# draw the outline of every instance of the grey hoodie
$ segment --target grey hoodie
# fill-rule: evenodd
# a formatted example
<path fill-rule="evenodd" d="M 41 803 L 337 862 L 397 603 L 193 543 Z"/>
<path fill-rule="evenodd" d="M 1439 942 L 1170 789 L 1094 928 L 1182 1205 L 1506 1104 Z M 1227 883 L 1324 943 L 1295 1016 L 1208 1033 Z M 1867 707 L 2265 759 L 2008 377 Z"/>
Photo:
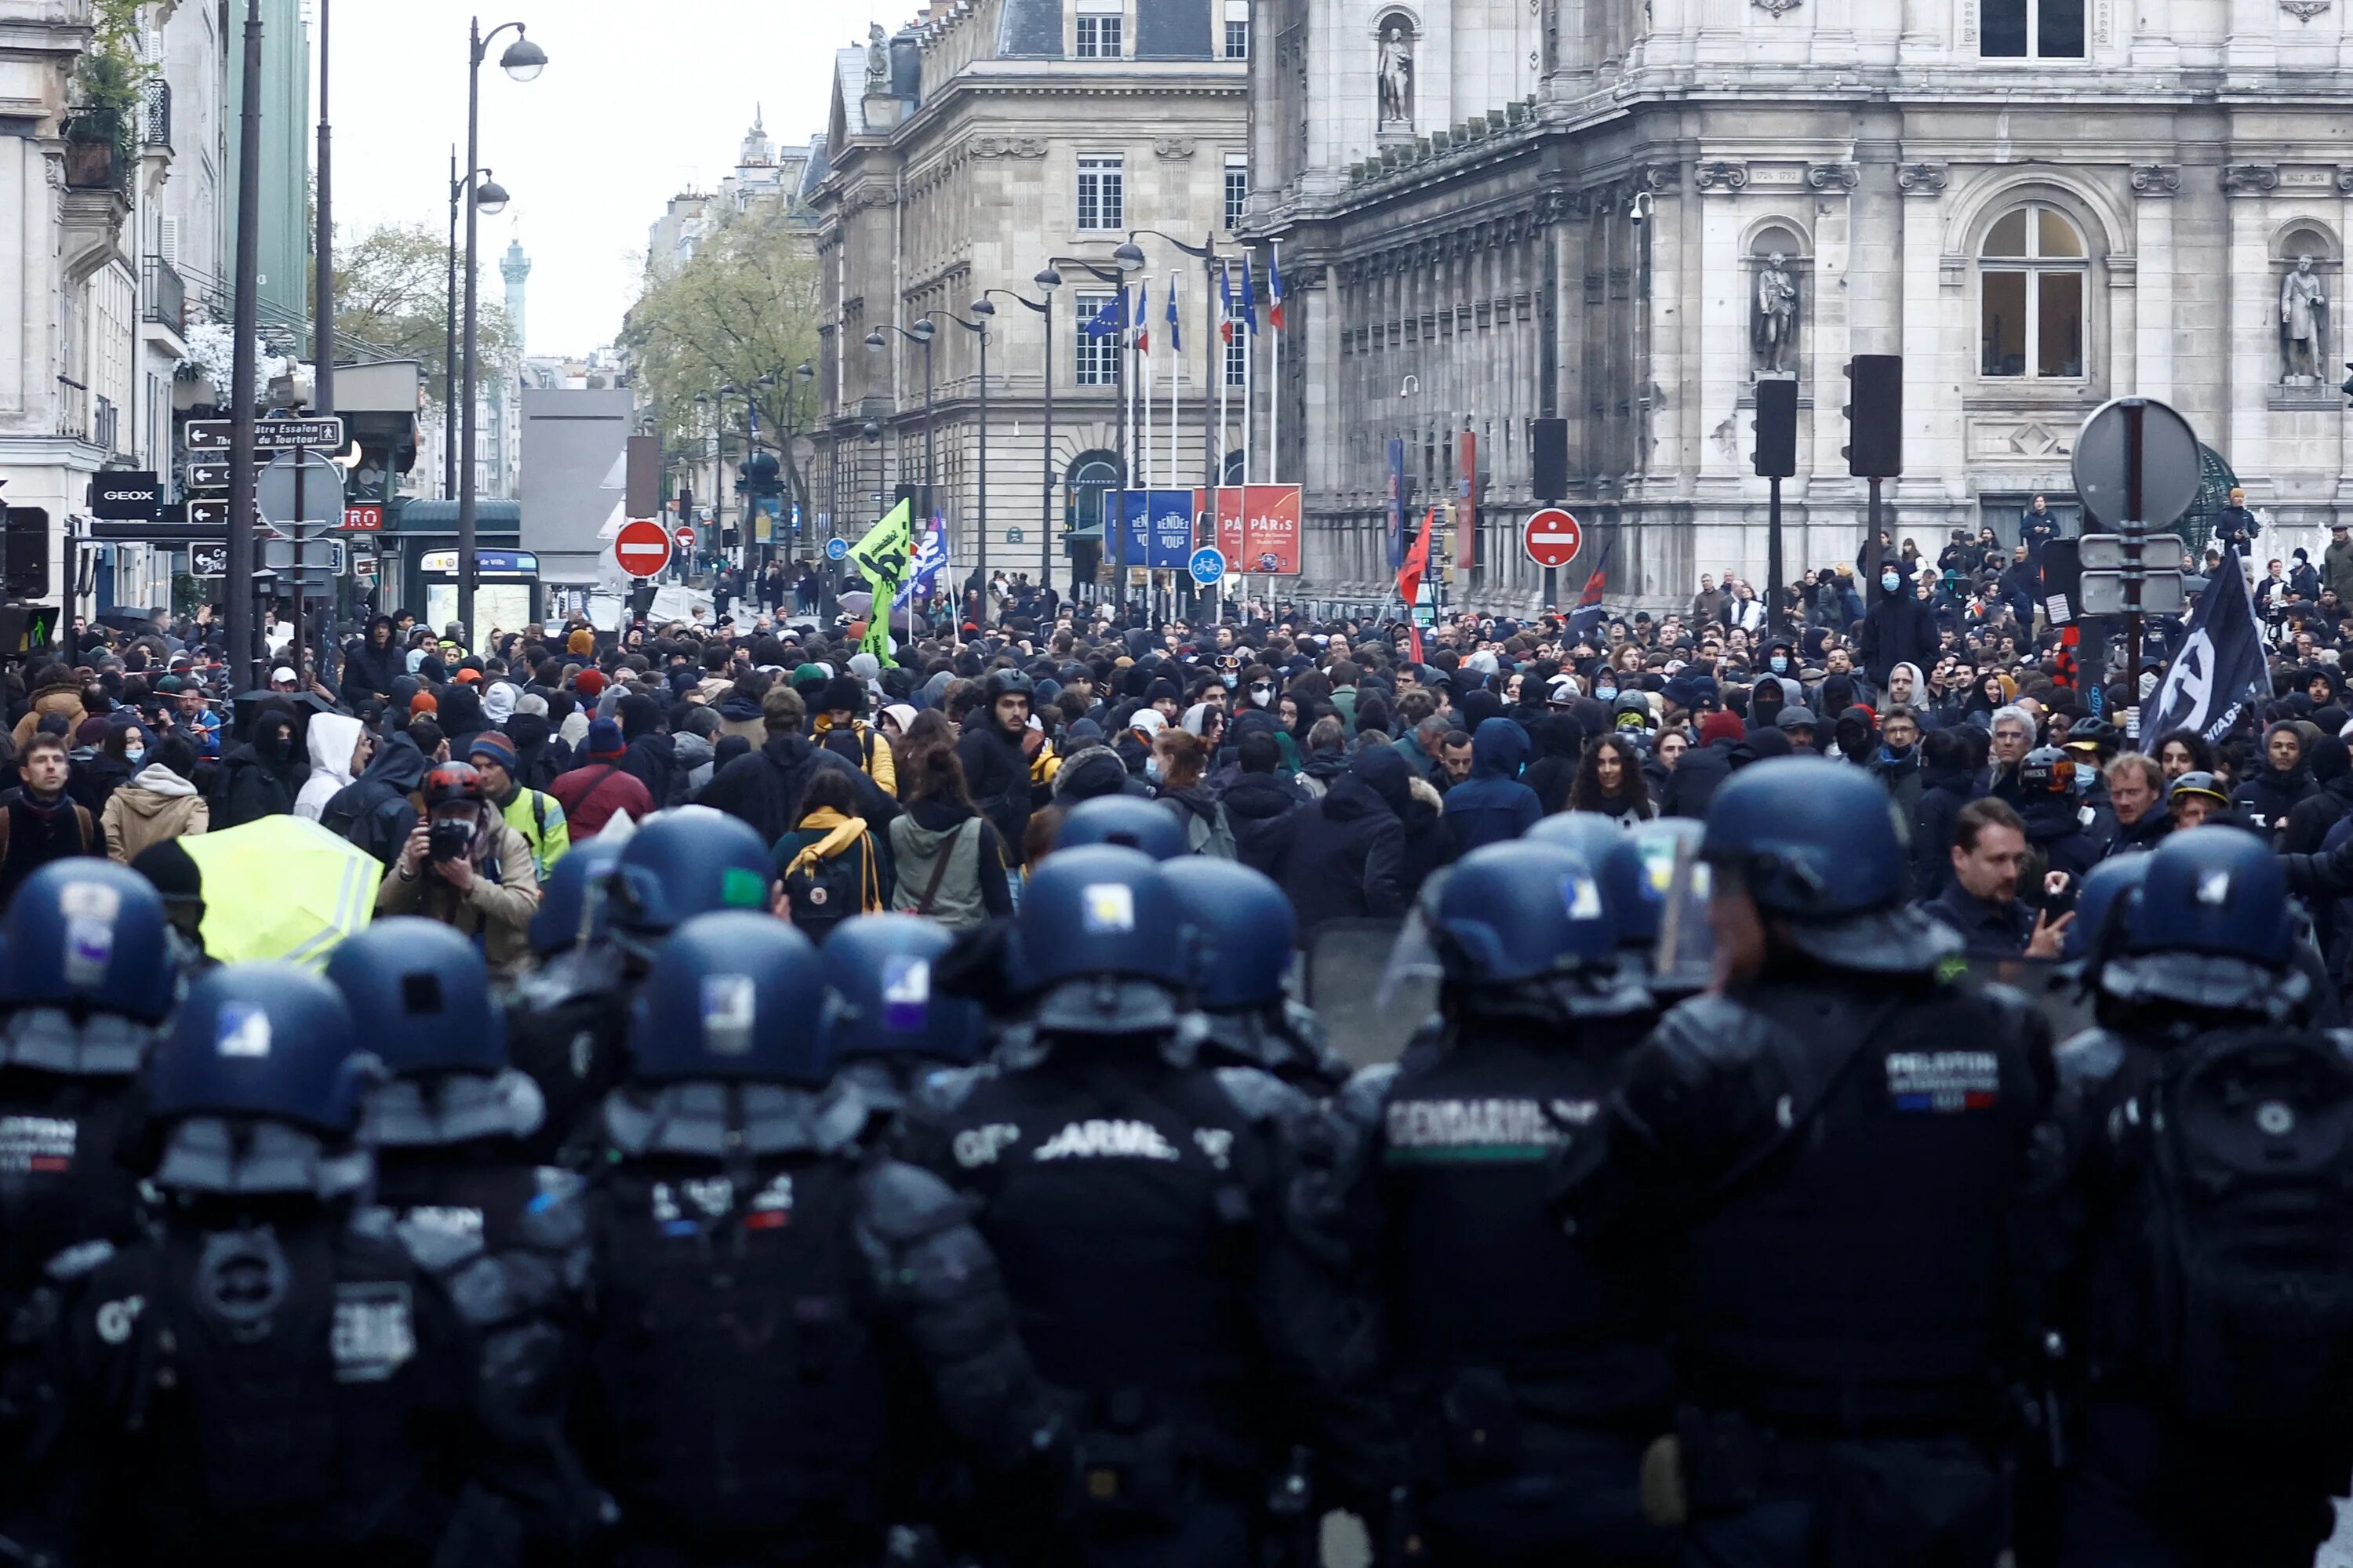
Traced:
<path fill-rule="evenodd" d="M 671 737 L 674 766 L 686 779 L 686 796 L 691 800 L 697 797 L 708 783 L 714 769 L 715 750 L 711 740 L 691 732 L 675 733 Z"/>

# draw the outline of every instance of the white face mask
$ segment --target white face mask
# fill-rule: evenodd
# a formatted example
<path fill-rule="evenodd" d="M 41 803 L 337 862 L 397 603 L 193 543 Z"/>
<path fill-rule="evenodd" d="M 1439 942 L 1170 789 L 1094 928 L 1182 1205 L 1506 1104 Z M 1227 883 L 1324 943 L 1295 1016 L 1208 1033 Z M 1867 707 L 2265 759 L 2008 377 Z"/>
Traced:
<path fill-rule="evenodd" d="M 1262 707 L 1269 705 L 1272 699 L 1271 689 L 1261 687 L 1253 687 L 1250 694 L 1250 700 L 1255 705 Z"/>

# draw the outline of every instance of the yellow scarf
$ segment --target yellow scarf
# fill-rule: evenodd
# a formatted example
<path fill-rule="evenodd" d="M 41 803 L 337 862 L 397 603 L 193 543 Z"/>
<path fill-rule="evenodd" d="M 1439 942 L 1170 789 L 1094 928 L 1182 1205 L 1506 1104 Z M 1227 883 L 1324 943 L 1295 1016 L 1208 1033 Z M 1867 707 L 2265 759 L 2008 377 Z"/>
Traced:
<path fill-rule="evenodd" d="M 862 817 L 846 817 L 832 808 L 817 808 L 802 818 L 801 830 L 826 830 L 826 837 L 799 850 L 785 870 L 786 880 L 845 852 L 868 835 L 868 824 Z M 870 843 L 862 853 L 861 869 L 860 913 L 878 913 L 882 907 L 876 857 Z"/>

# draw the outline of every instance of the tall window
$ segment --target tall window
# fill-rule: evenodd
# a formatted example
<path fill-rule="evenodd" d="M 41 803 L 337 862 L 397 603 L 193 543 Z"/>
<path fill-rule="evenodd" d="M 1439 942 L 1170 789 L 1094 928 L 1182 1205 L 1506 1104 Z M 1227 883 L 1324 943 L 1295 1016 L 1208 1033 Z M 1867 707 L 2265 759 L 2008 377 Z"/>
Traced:
<path fill-rule="evenodd" d="M 1123 17 L 1117 13 L 1105 14 L 1082 14 L 1076 17 L 1075 53 L 1077 58 L 1115 58 L 1122 55 Z"/>
<path fill-rule="evenodd" d="M 1124 227 L 1124 197 L 1123 160 L 1117 156 L 1082 156 L 1078 160 L 1076 228 L 1082 230 L 1118 230 Z"/>
<path fill-rule="evenodd" d="M 1239 319 L 1235 323 L 1234 340 L 1226 346 L 1224 358 L 1225 386 L 1239 388 L 1245 386 L 1249 334 Z"/>
<path fill-rule="evenodd" d="M 1074 381 L 1081 386 L 1109 386 L 1114 384 L 1120 335 L 1117 332 L 1091 336 L 1082 330 L 1087 323 L 1113 302 L 1115 295 L 1110 291 L 1081 292 L 1074 294 L 1075 321 L 1078 330 L 1074 332 Z"/>
<path fill-rule="evenodd" d="M 1242 217 L 1249 192 L 1247 155 L 1234 155 L 1228 158 L 1224 169 L 1224 192 L 1223 228 L 1229 232 L 1239 228 Z"/>
<path fill-rule="evenodd" d="M 2065 215 L 2048 206 L 2031 204 L 2008 211 L 1993 227 L 1980 250 L 1981 329 L 1981 374 L 1987 377 L 2079 378 L 2084 375 L 2084 331 L 2088 264 L 2084 239 Z"/>
<path fill-rule="evenodd" d="M 1223 57 L 1229 60 L 1243 60 L 1249 58 L 1250 20 L 1250 0 L 1225 0 Z"/>
<path fill-rule="evenodd" d="M 1978 0 L 1980 6 L 1980 58 L 2085 58 L 2085 0 Z"/>

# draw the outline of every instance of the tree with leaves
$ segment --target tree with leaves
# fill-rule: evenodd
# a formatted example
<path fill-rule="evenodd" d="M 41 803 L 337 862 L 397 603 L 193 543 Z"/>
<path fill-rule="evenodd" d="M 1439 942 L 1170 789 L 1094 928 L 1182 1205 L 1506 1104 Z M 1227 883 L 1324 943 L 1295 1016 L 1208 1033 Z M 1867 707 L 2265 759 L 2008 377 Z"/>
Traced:
<path fill-rule="evenodd" d="M 446 238 L 425 224 L 379 225 L 350 241 L 338 240 L 335 258 L 336 333 L 423 363 L 427 386 L 437 393 L 444 385 L 448 322 L 448 254 Z M 497 303 L 478 302 L 478 367 L 495 368 L 521 351 L 509 322 Z"/>
<path fill-rule="evenodd" d="M 786 398 L 798 397 L 797 428 L 806 431 L 811 418 L 810 387 L 794 379 L 794 368 L 818 353 L 818 276 L 809 238 L 781 204 L 763 203 L 724 218 L 687 260 L 649 269 L 644 290 L 628 314 L 619 343 L 635 357 L 640 385 L 650 402 L 655 430 L 668 446 L 696 448 L 714 429 L 714 410 L 693 400 L 729 386 L 758 398 L 764 418 L 763 443 L 779 450 L 791 494 L 807 503 L 806 478 L 782 440 Z M 737 445 L 748 438 L 741 398 L 726 399 L 727 442 Z M 759 386 L 763 376 L 774 376 L 773 386 Z"/>

